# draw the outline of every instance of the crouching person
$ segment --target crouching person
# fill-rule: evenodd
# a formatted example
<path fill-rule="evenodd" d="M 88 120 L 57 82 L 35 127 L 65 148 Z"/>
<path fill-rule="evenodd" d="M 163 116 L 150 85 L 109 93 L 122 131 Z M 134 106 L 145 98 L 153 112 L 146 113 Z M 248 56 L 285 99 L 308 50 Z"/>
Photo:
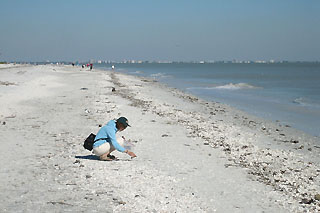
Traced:
<path fill-rule="evenodd" d="M 132 152 L 123 148 L 124 139 L 122 138 L 117 139 L 115 134 L 119 131 L 123 131 L 125 129 L 129 126 L 128 121 L 125 117 L 121 117 L 116 120 L 112 120 L 110 121 L 104 126 L 100 129 L 95 138 L 95 142 L 93 145 L 93 153 L 101 158 L 100 159 L 100 160 L 109 161 L 115 160 L 115 156 L 111 155 L 111 153 L 115 150 L 125 153 L 129 155 L 133 158 L 137 156 Z"/>

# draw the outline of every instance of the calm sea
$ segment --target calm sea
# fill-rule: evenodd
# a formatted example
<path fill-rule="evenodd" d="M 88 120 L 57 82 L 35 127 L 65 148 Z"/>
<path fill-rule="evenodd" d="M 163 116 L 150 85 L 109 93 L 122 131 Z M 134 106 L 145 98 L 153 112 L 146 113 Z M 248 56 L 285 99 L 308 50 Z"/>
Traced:
<path fill-rule="evenodd" d="M 188 92 L 205 99 L 225 103 L 244 111 L 273 121 L 277 121 L 294 127 L 316 136 L 320 136 L 320 63 L 286 63 L 264 64 L 222 64 L 208 64 L 178 63 L 168 64 L 147 63 L 143 64 L 115 64 L 115 71 L 138 76 L 150 77 L 168 85 Z M 95 64 L 95 67 L 110 70 L 112 64 Z"/>

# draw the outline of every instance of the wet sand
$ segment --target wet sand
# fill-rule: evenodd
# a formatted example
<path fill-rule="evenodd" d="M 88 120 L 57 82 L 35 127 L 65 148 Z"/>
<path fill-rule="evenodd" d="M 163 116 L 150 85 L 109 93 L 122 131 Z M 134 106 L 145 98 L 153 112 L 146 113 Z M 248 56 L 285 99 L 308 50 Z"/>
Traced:
<path fill-rule="evenodd" d="M 0 208 L 5 212 L 132 212 L 286 212 L 320 211 L 318 195 L 320 192 L 319 175 L 320 171 L 319 162 L 320 143 L 319 138 L 312 137 L 290 127 L 266 121 L 237 110 L 221 103 L 207 102 L 196 97 L 162 85 L 150 79 L 134 77 L 110 71 L 89 70 L 70 66 L 41 65 L 37 66 L 0 66 L 0 100 L 0 127 L 2 148 L 0 182 Z M 82 147 L 83 141 L 90 132 L 96 133 L 101 125 L 121 116 L 126 116 L 132 126 L 119 134 L 131 139 L 135 145 L 134 152 L 139 156 L 131 160 L 126 154 L 114 153 L 120 161 L 102 162 Z M 112 92 L 113 86 L 117 91 Z"/>

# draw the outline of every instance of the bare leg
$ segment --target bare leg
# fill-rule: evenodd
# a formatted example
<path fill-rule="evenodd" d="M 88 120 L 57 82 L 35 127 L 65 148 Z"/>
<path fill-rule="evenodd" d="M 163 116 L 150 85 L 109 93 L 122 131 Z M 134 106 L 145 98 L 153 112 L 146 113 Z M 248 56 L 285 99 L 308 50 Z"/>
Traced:
<path fill-rule="evenodd" d="M 112 161 L 113 160 L 110 156 L 111 152 L 113 152 L 115 150 L 112 146 L 109 151 L 106 153 L 100 156 L 100 160 L 107 161 Z"/>
<path fill-rule="evenodd" d="M 107 161 L 117 160 L 118 159 L 114 157 L 116 156 L 112 156 L 111 154 L 114 150 L 115 152 L 115 150 L 114 146 L 110 144 L 110 148 L 109 151 L 100 156 L 100 160 Z M 124 142 L 124 139 L 120 137 L 118 138 L 117 139 L 118 143 L 122 146 Z"/>

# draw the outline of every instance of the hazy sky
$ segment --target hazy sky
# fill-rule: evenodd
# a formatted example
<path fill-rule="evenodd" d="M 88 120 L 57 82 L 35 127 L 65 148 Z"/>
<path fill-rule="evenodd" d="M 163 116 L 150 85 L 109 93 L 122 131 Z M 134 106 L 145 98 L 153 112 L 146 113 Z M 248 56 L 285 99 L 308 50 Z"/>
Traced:
<path fill-rule="evenodd" d="M 271 59 L 280 60 L 320 60 L 320 0 L 267 0 L 263 1 L 251 0 L 124 0 L 87 0 L 0 0 L 0 61 L 7 60 L 32 61 L 55 60 L 86 60 L 91 59 L 114 60 L 130 59 L 153 60 L 230 60 L 234 59 L 245 60 Z"/>

